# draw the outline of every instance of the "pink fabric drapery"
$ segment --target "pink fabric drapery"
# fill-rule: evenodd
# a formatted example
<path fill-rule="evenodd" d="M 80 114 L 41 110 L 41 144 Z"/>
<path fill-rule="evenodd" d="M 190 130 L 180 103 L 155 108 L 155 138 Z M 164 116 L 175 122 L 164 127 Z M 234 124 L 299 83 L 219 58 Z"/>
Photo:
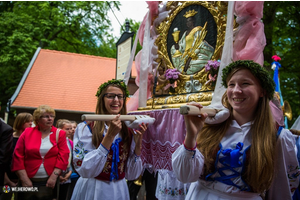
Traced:
<path fill-rule="evenodd" d="M 154 18 L 156 18 L 158 16 L 159 12 L 158 5 L 159 7 L 159 1 L 146 1 L 146 2 L 148 5 L 149 10 L 150 14 L 151 22 L 153 22 Z M 144 33 L 147 17 L 147 13 L 144 17 L 144 18 L 140 26 L 141 31 L 139 31 L 138 35 L 139 41 L 142 47 L 143 45 Z"/>
<path fill-rule="evenodd" d="M 138 105 L 139 99 L 139 88 L 130 99 L 128 103 L 127 104 L 127 111 L 134 111 L 138 109 L 139 103 Z M 137 72 L 137 76 L 135 80 L 136 85 L 139 86 L 140 78 L 139 74 L 140 72 L 140 66 L 142 51 L 141 51 L 136 55 L 135 60 L 135 64 Z M 151 97 L 151 87 L 153 84 L 153 78 L 152 74 L 148 74 L 147 91 L 147 98 Z"/>
<path fill-rule="evenodd" d="M 263 55 L 263 51 L 266 44 L 266 40 L 264 32 L 264 24 L 260 21 L 263 16 L 263 7 L 264 1 L 235 1 L 235 15 L 237 16 L 236 21 L 240 26 L 235 34 L 235 38 L 233 48 L 233 61 L 240 60 L 252 60 L 258 63 L 263 66 L 264 59 Z"/>
<path fill-rule="evenodd" d="M 151 21 L 152 26 L 150 28 L 150 38 L 148 38 L 149 46 L 144 47 L 143 45 L 144 41 L 145 27 L 148 19 L 146 14 L 140 26 L 137 36 L 141 45 L 143 46 L 143 49 L 136 55 L 135 59 L 135 63 L 137 72 L 137 76 L 135 81 L 136 85 L 140 87 L 133 96 L 132 96 L 127 104 L 127 111 L 133 111 L 138 109 L 139 105 L 139 98 L 140 94 L 139 89 L 146 90 L 147 92 L 147 99 L 151 97 L 152 93 L 153 81 L 153 75 L 156 72 L 157 64 L 154 60 L 157 58 L 157 47 L 154 43 L 158 35 L 157 36 L 155 25 L 159 24 L 162 21 L 167 17 L 168 11 L 165 10 L 165 5 L 161 8 L 158 7 L 160 1 L 147 1 L 149 9 Z M 145 59 L 146 58 L 141 58 L 143 50 L 149 52 L 149 63 L 145 64 L 148 65 L 142 67 L 147 68 L 148 72 L 147 80 L 140 80 L 141 59 Z M 141 88 L 140 83 L 142 83 L 142 86 L 145 85 L 145 81 L 147 81 L 147 88 Z"/>
<path fill-rule="evenodd" d="M 148 166 L 149 165 L 153 166 L 154 171 L 162 169 L 166 169 L 172 171 L 172 155 L 179 146 L 183 143 L 185 136 L 186 132 L 184 120 L 183 115 L 179 114 L 179 109 L 167 109 L 163 110 L 159 110 L 132 112 L 128 115 L 148 115 L 156 119 L 156 120 L 147 130 L 143 136 L 142 149 L 141 159 L 142 159 L 144 165 Z"/>
<path fill-rule="evenodd" d="M 269 104 L 274 120 L 278 123 L 279 126 L 285 126 L 284 119 L 284 117 L 283 112 L 280 106 L 276 105 L 274 102 L 270 101 Z"/>

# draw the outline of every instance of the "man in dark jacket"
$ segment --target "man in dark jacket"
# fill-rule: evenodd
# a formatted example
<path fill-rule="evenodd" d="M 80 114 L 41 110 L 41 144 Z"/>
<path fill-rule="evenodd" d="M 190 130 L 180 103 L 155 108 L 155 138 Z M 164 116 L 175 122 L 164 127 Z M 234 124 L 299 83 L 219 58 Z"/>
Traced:
<path fill-rule="evenodd" d="M 12 127 L 8 125 L 4 122 L 1 119 L 0 122 L 0 187 L 1 189 L 0 198 L 3 191 L 2 189 L 4 185 L 4 176 L 5 172 L 9 169 L 12 157 L 13 145 L 13 131 Z"/>

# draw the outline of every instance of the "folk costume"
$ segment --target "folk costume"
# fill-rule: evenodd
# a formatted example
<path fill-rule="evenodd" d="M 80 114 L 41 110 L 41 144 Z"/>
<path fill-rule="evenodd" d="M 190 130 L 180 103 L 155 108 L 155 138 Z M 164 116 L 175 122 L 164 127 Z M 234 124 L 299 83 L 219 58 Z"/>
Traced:
<path fill-rule="evenodd" d="M 259 200 L 263 198 L 257 193 L 253 193 L 245 181 L 242 179 L 241 174 L 246 162 L 248 149 L 251 148 L 251 132 L 250 130 L 252 121 L 241 126 L 234 120 L 233 120 L 229 129 L 222 140 L 220 145 L 220 149 L 216 155 L 217 159 L 215 172 L 204 177 L 202 172 L 204 164 L 204 157 L 198 149 L 193 150 L 187 149 L 182 144 L 173 155 L 172 163 L 173 169 L 176 174 L 178 179 L 183 182 L 193 182 L 190 187 L 186 199 L 216 199 L 214 200 L 223 199 L 244 199 Z M 277 141 L 277 152 L 281 152 L 278 157 L 276 175 L 270 191 L 272 194 L 272 198 L 269 194 L 269 199 L 290 199 L 294 191 L 297 187 L 299 183 L 297 153 L 295 150 L 296 136 L 286 129 L 281 129 Z M 280 192 L 280 196 L 276 196 L 276 189 L 278 195 Z"/>
<path fill-rule="evenodd" d="M 229 127 L 220 141 L 219 147 L 217 151 L 211 150 L 214 160 L 214 165 L 212 170 L 208 171 L 205 170 L 205 160 L 204 155 L 196 147 L 191 149 L 187 148 L 184 144 L 179 147 L 172 156 L 172 167 L 178 179 L 183 182 L 193 182 L 190 187 L 186 199 L 199 199 L 203 200 L 210 199 L 220 199 L 224 200 L 231 199 L 235 200 L 248 199 L 255 200 L 268 199 L 273 200 L 288 199 L 292 199 L 293 194 L 299 184 L 299 176 L 300 172 L 297 157 L 298 150 L 296 144 L 298 136 L 292 134 L 289 130 L 285 129 L 281 126 L 277 127 L 276 144 L 274 141 L 274 175 L 268 188 L 260 188 L 263 192 L 259 193 L 255 192 L 251 186 L 246 183 L 247 176 L 248 164 L 250 159 L 257 159 L 250 154 L 250 148 L 257 148 L 258 145 L 253 143 L 257 141 L 253 127 L 257 119 L 253 119 L 241 125 L 232 117 L 227 119 L 231 122 Z M 265 98 L 269 100 L 273 98 L 275 84 L 272 79 L 268 76 L 268 72 L 258 64 L 248 60 L 231 62 L 223 71 L 222 82 L 225 88 L 231 87 L 227 85 L 227 77 L 235 70 L 239 68 L 248 69 L 259 81 L 264 91 Z M 266 155 L 265 151 L 260 148 L 262 154 Z M 241 82 L 246 85 L 250 83 L 246 82 Z M 234 81 L 229 84 L 235 85 Z M 275 133 L 269 132 L 270 136 Z M 276 122 L 273 117 L 275 127 Z"/>
<path fill-rule="evenodd" d="M 78 124 L 74 136 L 73 164 L 74 164 L 76 170 L 80 176 L 73 191 L 72 200 L 83 200 L 100 199 L 129 200 L 129 193 L 127 184 L 125 178 L 128 180 L 136 180 L 143 171 L 141 158 L 134 154 L 135 144 L 133 137 L 130 147 L 127 151 L 123 149 L 123 141 L 119 134 L 115 137 L 110 149 L 106 149 L 101 143 L 97 149 L 92 143 L 92 136 L 91 127 L 84 122 Z M 107 134 L 108 127 L 105 123 L 104 137 Z"/>

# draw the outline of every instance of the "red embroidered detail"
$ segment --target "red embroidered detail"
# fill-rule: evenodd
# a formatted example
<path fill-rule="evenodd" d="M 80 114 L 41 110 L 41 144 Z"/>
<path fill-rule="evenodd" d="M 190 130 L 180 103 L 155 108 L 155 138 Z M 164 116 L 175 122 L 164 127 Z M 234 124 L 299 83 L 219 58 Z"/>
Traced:
<path fill-rule="evenodd" d="M 76 162 L 77 166 L 81 166 L 82 164 L 82 160 L 81 162 L 80 160 Z"/>

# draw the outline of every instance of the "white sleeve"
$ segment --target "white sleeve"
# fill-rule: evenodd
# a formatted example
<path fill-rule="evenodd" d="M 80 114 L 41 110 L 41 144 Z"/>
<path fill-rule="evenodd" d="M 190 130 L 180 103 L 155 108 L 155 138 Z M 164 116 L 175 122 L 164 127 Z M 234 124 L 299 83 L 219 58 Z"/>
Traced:
<path fill-rule="evenodd" d="M 299 174 L 300 174 L 298 161 L 297 159 L 297 155 L 296 140 L 298 136 L 293 135 L 289 130 L 283 129 L 277 139 L 276 146 L 276 164 L 275 162 L 276 169 L 276 173 L 270 189 L 268 192 L 268 199 L 272 200 L 291 199 L 295 190 L 299 184 Z"/>
<path fill-rule="evenodd" d="M 132 136 L 131 149 L 130 147 L 129 157 L 128 157 L 126 170 L 125 177 L 128 180 L 134 180 L 138 178 L 141 174 L 143 169 L 142 162 L 141 158 L 138 156 L 136 156 L 134 152 L 135 146 L 134 138 Z"/>
<path fill-rule="evenodd" d="M 73 162 L 75 168 L 79 175 L 84 178 L 92 178 L 96 177 L 101 173 L 103 169 L 107 159 L 107 155 L 109 151 L 101 145 L 96 149 L 95 148 L 92 143 L 92 135 L 88 127 L 85 123 L 80 123 L 77 127 L 74 136 Z"/>
<path fill-rule="evenodd" d="M 188 183 L 197 181 L 202 173 L 202 172 L 204 165 L 204 158 L 203 156 L 198 149 L 193 150 L 188 150 L 183 146 L 185 145 L 180 145 L 177 149 L 172 155 L 172 167 L 175 174 L 178 180 L 184 183 Z"/>

